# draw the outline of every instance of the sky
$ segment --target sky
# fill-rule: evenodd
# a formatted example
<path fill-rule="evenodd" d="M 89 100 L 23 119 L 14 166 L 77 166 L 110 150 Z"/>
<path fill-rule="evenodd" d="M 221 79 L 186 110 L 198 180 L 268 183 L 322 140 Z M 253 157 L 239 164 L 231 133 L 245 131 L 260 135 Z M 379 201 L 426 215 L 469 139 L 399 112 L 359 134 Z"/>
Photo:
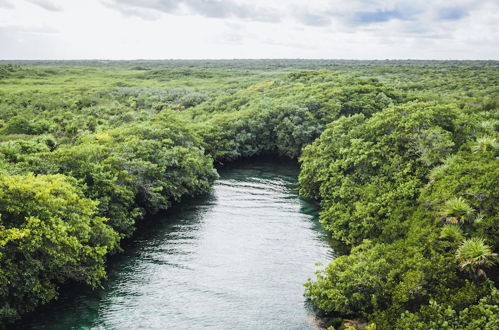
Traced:
<path fill-rule="evenodd" d="M 499 0 L 282 0 L 12 0 L 0 0 L 0 59 L 218 59 L 251 58 L 375 59 L 499 59 Z"/>

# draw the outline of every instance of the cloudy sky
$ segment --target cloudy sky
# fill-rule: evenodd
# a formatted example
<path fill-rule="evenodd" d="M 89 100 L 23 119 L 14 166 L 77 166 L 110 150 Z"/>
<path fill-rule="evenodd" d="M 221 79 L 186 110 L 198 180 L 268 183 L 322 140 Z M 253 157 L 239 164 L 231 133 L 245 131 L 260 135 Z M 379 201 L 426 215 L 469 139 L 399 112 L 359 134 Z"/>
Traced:
<path fill-rule="evenodd" d="M 365 59 L 499 59 L 499 0 L 272 0 L 0 0 L 0 59 L 159 59 L 182 58 L 196 59 L 205 58 L 322 58 Z"/>

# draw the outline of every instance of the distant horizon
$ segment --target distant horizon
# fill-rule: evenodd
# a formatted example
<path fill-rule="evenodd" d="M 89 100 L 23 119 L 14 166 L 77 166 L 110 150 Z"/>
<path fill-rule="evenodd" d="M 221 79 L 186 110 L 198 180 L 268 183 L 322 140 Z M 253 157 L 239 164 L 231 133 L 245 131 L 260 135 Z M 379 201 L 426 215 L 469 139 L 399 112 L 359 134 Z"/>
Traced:
<path fill-rule="evenodd" d="M 434 59 L 430 58 L 426 59 L 418 58 L 401 58 L 379 59 L 375 58 L 371 59 L 363 58 L 364 59 L 344 58 L 153 58 L 149 59 L 145 58 L 135 58 L 127 59 L 123 58 L 119 59 L 107 58 L 56 58 L 42 59 L 35 58 L 31 59 L 0 59 L 0 62 L 8 62 L 21 61 L 30 62 L 38 61 L 42 62 L 59 61 L 132 61 L 262 61 L 283 60 L 287 60 L 291 61 L 295 60 L 304 61 L 356 61 L 360 62 L 367 61 L 388 62 L 393 61 L 393 62 L 400 61 L 434 61 L 438 62 L 455 61 L 460 61 L 464 62 L 468 61 L 487 62 L 499 62 L 499 58 L 497 59 Z"/>

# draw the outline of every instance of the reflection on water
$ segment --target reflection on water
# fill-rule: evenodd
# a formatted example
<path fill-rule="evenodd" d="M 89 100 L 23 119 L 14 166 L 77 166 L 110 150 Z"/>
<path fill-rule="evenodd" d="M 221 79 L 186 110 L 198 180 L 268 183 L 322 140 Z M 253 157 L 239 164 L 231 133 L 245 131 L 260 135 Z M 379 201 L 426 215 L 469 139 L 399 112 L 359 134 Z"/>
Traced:
<path fill-rule="evenodd" d="M 78 288 L 67 288 L 59 301 L 37 311 L 18 324 L 16 328 L 47 329 L 85 329 L 90 328 L 113 329 L 310 329 L 316 328 L 313 313 L 307 309 L 303 295 L 303 283 L 314 274 L 315 262 L 331 260 L 332 256 L 324 234 L 317 223 L 315 205 L 300 199 L 297 194 L 297 169 L 294 163 L 259 160 L 247 164 L 239 163 L 220 171 L 221 176 L 208 196 L 184 203 L 163 216 L 148 220 L 141 224 L 142 228 L 127 245 L 125 252 L 111 261 L 109 269 L 109 279 L 102 288 L 94 291 Z"/>

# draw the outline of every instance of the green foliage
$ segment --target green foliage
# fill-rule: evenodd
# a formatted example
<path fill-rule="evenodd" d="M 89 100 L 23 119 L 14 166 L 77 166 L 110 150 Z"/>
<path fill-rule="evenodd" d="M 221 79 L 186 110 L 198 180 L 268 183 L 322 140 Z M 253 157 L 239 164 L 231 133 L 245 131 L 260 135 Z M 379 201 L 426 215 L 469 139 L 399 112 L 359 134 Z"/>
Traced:
<path fill-rule="evenodd" d="M 441 230 L 440 237 L 442 239 L 451 241 L 456 242 L 458 242 L 462 241 L 464 236 L 460 227 L 453 225 L 444 225 Z"/>
<path fill-rule="evenodd" d="M 197 126 L 196 130 L 202 138 L 206 152 L 219 162 L 228 161 L 243 157 L 250 157 L 273 150 L 272 135 L 268 125 L 269 120 L 263 120 L 266 116 L 253 112 L 242 112 L 240 113 L 231 113 L 215 115 L 210 121 Z"/>
<path fill-rule="evenodd" d="M 349 255 L 336 258 L 328 267 L 318 273 L 316 279 L 307 283 L 307 295 L 318 309 L 333 319 L 340 317 L 357 318 L 370 321 L 380 328 L 458 328 L 470 324 L 490 326 L 499 322 L 491 307 L 474 306 L 480 302 L 490 301 L 495 289 L 493 282 L 485 283 L 479 275 L 487 265 L 490 274 L 497 274 L 494 249 L 498 242 L 497 199 L 498 167 L 495 142 L 495 126 L 482 120 L 493 114 L 464 111 L 452 104 L 443 105 L 441 99 L 437 102 L 410 102 L 394 106 L 388 106 L 369 117 L 364 113 L 340 118 L 327 124 L 321 136 L 306 148 L 301 157 L 300 190 L 303 195 L 322 201 L 321 221 L 334 237 L 354 246 Z M 461 266 L 474 274 L 470 283 L 467 274 L 462 272 Z M 471 309 L 477 318 L 476 322 L 469 317 Z M 470 143 L 484 132 L 489 135 Z M 477 235 L 485 239 L 470 238 Z M 372 241 L 362 243 L 367 238 Z"/>
<path fill-rule="evenodd" d="M 345 220 L 349 228 L 340 232 L 351 235 L 353 231 L 362 238 L 371 237 L 378 243 L 364 243 L 352 249 L 350 255 L 337 258 L 312 281 L 307 284 L 307 295 L 320 310 L 332 317 L 354 317 L 366 319 L 383 328 L 435 328 L 469 328 L 495 325 L 498 321 L 496 307 L 489 302 L 497 299 L 495 283 L 483 280 L 484 273 L 497 274 L 496 255 L 486 241 L 497 245 L 497 184 L 498 180 L 497 159 L 492 150 L 473 154 L 468 147 L 446 159 L 441 166 L 419 172 L 405 170 L 398 184 L 417 179 L 419 188 L 415 195 L 404 195 L 395 184 L 386 190 L 379 180 L 377 190 L 370 195 L 370 203 L 378 197 L 386 201 L 386 195 L 395 190 L 400 199 L 392 204 L 389 216 L 378 212 L 371 217 L 384 230 L 398 229 L 399 239 L 395 241 L 385 233 L 362 232 Z M 345 194 L 351 186 L 372 179 L 380 173 L 375 166 L 363 166 L 359 161 L 349 168 L 344 160 L 357 154 L 361 143 L 349 150 L 356 127 L 362 127 L 363 132 L 367 131 L 369 121 L 358 115 L 332 123 L 318 140 L 305 150 L 301 175 L 302 190 L 310 196 L 321 198 L 324 206 L 331 205 L 344 212 L 349 209 L 349 204 L 358 205 L 357 196 L 363 197 L 368 191 L 363 187 L 357 195 Z M 406 149 L 401 146 L 393 152 L 392 157 L 404 156 L 398 166 L 415 161 L 410 144 Z M 340 228 L 337 222 L 342 213 L 338 212 L 336 218 L 326 218 L 332 214 L 325 211 L 326 223 L 336 236 Z M 365 159 L 379 159 L 374 149 L 380 144 L 372 143 L 366 150 Z M 407 211 L 404 216 L 397 217 L 397 210 L 405 206 Z M 391 180 L 391 172 L 382 172 L 381 179 Z M 349 185 L 329 187 L 330 183 L 339 181 Z M 342 209 L 330 202 L 331 196 L 340 196 L 333 202 L 341 204 Z M 480 235 L 486 239 L 466 238 L 471 235 Z M 369 164 L 386 164 L 391 158 L 384 158 L 383 162 Z M 425 162 L 419 162 L 418 170 L 424 169 Z M 387 132 L 379 131 L 384 139 Z"/>
<path fill-rule="evenodd" d="M 107 255 L 119 251 L 118 240 L 132 234 L 138 220 L 145 215 L 168 209 L 173 202 L 178 202 L 185 196 L 197 195 L 208 191 L 217 175 L 211 157 L 205 154 L 201 141 L 189 126 L 168 109 L 160 113 L 155 109 L 139 120 L 133 115 L 131 120 L 136 123 L 124 124 L 122 120 L 106 129 L 96 127 L 107 117 L 90 117 L 93 127 L 81 128 L 80 117 L 64 112 L 52 119 L 55 135 L 36 135 L 32 128 L 37 119 L 8 120 L 1 133 L 5 139 L 0 144 L 0 172 L 4 181 L 21 181 L 26 194 L 33 193 L 33 202 L 17 196 L 7 185 L 0 187 L 0 197 L 18 202 L 16 213 L 8 208 L 14 207 L 0 198 L 0 243 L 1 282 L 0 299 L 0 325 L 56 297 L 59 285 L 67 280 L 84 282 L 96 286 L 105 275 L 105 262 Z M 93 110 L 97 105 L 96 99 L 83 99 L 74 103 L 74 109 Z M 51 210 L 59 199 L 66 203 Z M 6 223 L 17 217 L 18 223 Z M 37 195 L 43 195 L 45 199 L 39 200 Z M 54 212 L 42 211 L 45 207 Z M 40 116 L 46 115 L 44 109 Z"/>
<path fill-rule="evenodd" d="M 460 197 L 456 197 L 458 198 L 453 198 L 445 202 L 444 206 L 440 214 L 445 220 L 447 222 L 451 224 L 464 223 L 471 220 L 473 218 L 474 212 L 473 208 L 470 207 L 465 200 Z"/>
<path fill-rule="evenodd" d="M 107 219 L 96 216 L 97 203 L 84 197 L 76 182 L 62 175 L 38 176 L 30 174 L 12 176 L 0 175 L 0 300 L 2 304 L 0 311 L 0 319 L 13 319 L 22 313 L 33 309 L 37 304 L 46 302 L 56 297 L 58 284 L 62 283 L 69 279 L 82 281 L 95 286 L 105 277 L 104 267 L 106 254 L 116 249 L 118 236 L 106 223 Z"/>
<path fill-rule="evenodd" d="M 396 103 L 403 97 L 374 80 L 357 79 L 338 76 L 327 71 L 306 71 L 289 74 L 285 79 L 258 83 L 236 92 L 227 91 L 185 113 L 191 119 L 200 123 L 198 131 L 206 143 L 206 150 L 219 162 L 266 153 L 273 152 L 293 158 L 299 157 L 304 147 L 316 139 L 322 132 L 324 125 L 344 115 L 363 113 L 368 116 L 392 104 Z"/>
<path fill-rule="evenodd" d="M 95 286 L 105 277 L 105 256 L 119 250 L 119 239 L 131 235 L 140 217 L 166 209 L 183 198 L 206 192 L 217 175 L 213 167 L 235 159 L 270 153 L 301 159 L 300 192 L 306 197 L 321 200 L 321 221 L 332 236 L 352 246 L 350 254 L 337 258 L 306 285 L 308 297 L 333 324 L 386 329 L 498 328 L 495 250 L 499 250 L 499 185 L 497 133 L 499 129 L 497 62 L 274 60 L 220 61 L 157 61 L 117 62 L 79 61 L 0 64 L 0 308 L 0 325 L 56 297 L 58 285 L 66 281 L 81 281 Z M 486 271 L 489 278 L 478 275 Z"/>
<path fill-rule="evenodd" d="M 285 108 L 281 107 L 266 112 L 246 111 L 216 115 L 207 123 L 198 126 L 197 131 L 204 141 L 206 150 L 212 157 L 220 162 L 236 159 L 242 157 L 248 157 L 273 152 L 293 158 L 299 157 L 302 147 L 313 141 L 320 133 L 322 127 L 314 117 L 307 109 L 294 106 L 290 106 Z"/>
<path fill-rule="evenodd" d="M 414 207 L 420 188 L 425 184 L 425 177 L 432 165 L 436 164 L 452 152 L 452 136 L 458 131 L 453 122 L 457 116 L 455 108 L 428 103 L 409 103 L 404 105 L 385 109 L 367 120 L 361 115 L 341 119 L 330 124 L 318 140 L 306 148 L 302 158 L 302 171 L 300 175 L 301 191 L 305 196 L 321 199 L 323 208 L 321 219 L 326 228 L 332 232 L 334 237 L 350 244 L 360 243 L 364 238 L 374 238 L 381 235 L 389 239 L 396 239 L 403 230 L 403 223 Z M 434 143 L 435 133 L 439 136 L 440 143 Z"/>
<path fill-rule="evenodd" d="M 499 149 L 499 142 L 498 144 L 495 138 L 485 136 L 485 137 L 478 138 L 477 140 L 471 147 L 472 152 L 477 153 L 486 153 L 491 151 L 496 153 Z"/>
<path fill-rule="evenodd" d="M 292 106 L 285 108 L 278 108 L 274 111 L 274 115 L 271 121 L 275 122 L 274 127 L 276 148 L 280 154 L 295 158 L 299 156 L 303 147 L 309 144 L 320 135 L 322 128 L 319 122 L 307 108 L 294 106 Z"/>
<path fill-rule="evenodd" d="M 486 276 L 485 268 L 489 268 L 496 263 L 497 254 L 493 253 L 491 248 L 485 244 L 484 240 L 480 238 L 472 238 L 464 241 L 462 243 L 456 251 L 456 259 L 461 269 L 470 273 L 476 276 Z"/>
<path fill-rule="evenodd" d="M 427 243 L 416 245 L 406 240 L 400 240 L 390 244 L 380 243 L 376 244 L 366 241 L 353 249 L 349 255 L 336 258 L 328 267 L 319 273 L 316 280 L 306 284 L 307 294 L 314 304 L 329 315 L 341 315 L 350 317 L 377 318 L 378 324 L 384 327 L 398 317 L 403 311 L 412 309 L 437 294 L 443 284 L 460 282 L 453 271 L 452 254 L 446 253 L 443 248 L 444 244 L 436 240 Z"/>
<path fill-rule="evenodd" d="M 216 177 L 210 158 L 204 155 L 197 139 L 184 123 L 168 114 L 162 114 L 147 123 L 127 125 L 117 129 L 85 136 L 76 145 L 64 145 L 51 152 L 42 152 L 32 155 L 22 163 L 17 163 L 18 167 L 45 174 L 64 173 L 80 180 L 84 185 L 85 192 L 88 197 L 99 202 L 99 214 L 110 219 L 110 225 L 121 234 L 128 235 L 133 231 L 135 222 L 145 214 L 152 214 L 168 208 L 173 201 L 179 201 L 183 195 L 196 195 L 207 191 Z"/>
<path fill-rule="evenodd" d="M 497 289 L 492 288 L 491 293 L 478 301 L 478 303 L 474 303 L 469 305 L 461 311 L 454 310 L 449 304 L 441 303 L 431 300 L 428 305 L 423 306 L 418 313 L 404 312 L 396 323 L 396 329 L 465 329 L 469 330 L 480 329 L 495 329 L 499 327 L 499 293 Z"/>
<path fill-rule="evenodd" d="M 431 180 L 423 192 L 421 198 L 432 212 L 438 213 L 442 211 L 447 212 L 456 212 L 456 216 L 471 220 L 464 223 L 464 227 L 471 235 L 482 237 L 497 251 L 499 244 L 497 237 L 499 237 L 499 206 L 497 202 L 499 198 L 499 173 L 497 169 L 499 165 L 499 161 L 492 152 L 476 154 L 464 150 L 449 158 L 440 166 L 433 169 L 429 176 Z M 450 201 L 459 207 L 457 211 L 445 205 Z"/>

